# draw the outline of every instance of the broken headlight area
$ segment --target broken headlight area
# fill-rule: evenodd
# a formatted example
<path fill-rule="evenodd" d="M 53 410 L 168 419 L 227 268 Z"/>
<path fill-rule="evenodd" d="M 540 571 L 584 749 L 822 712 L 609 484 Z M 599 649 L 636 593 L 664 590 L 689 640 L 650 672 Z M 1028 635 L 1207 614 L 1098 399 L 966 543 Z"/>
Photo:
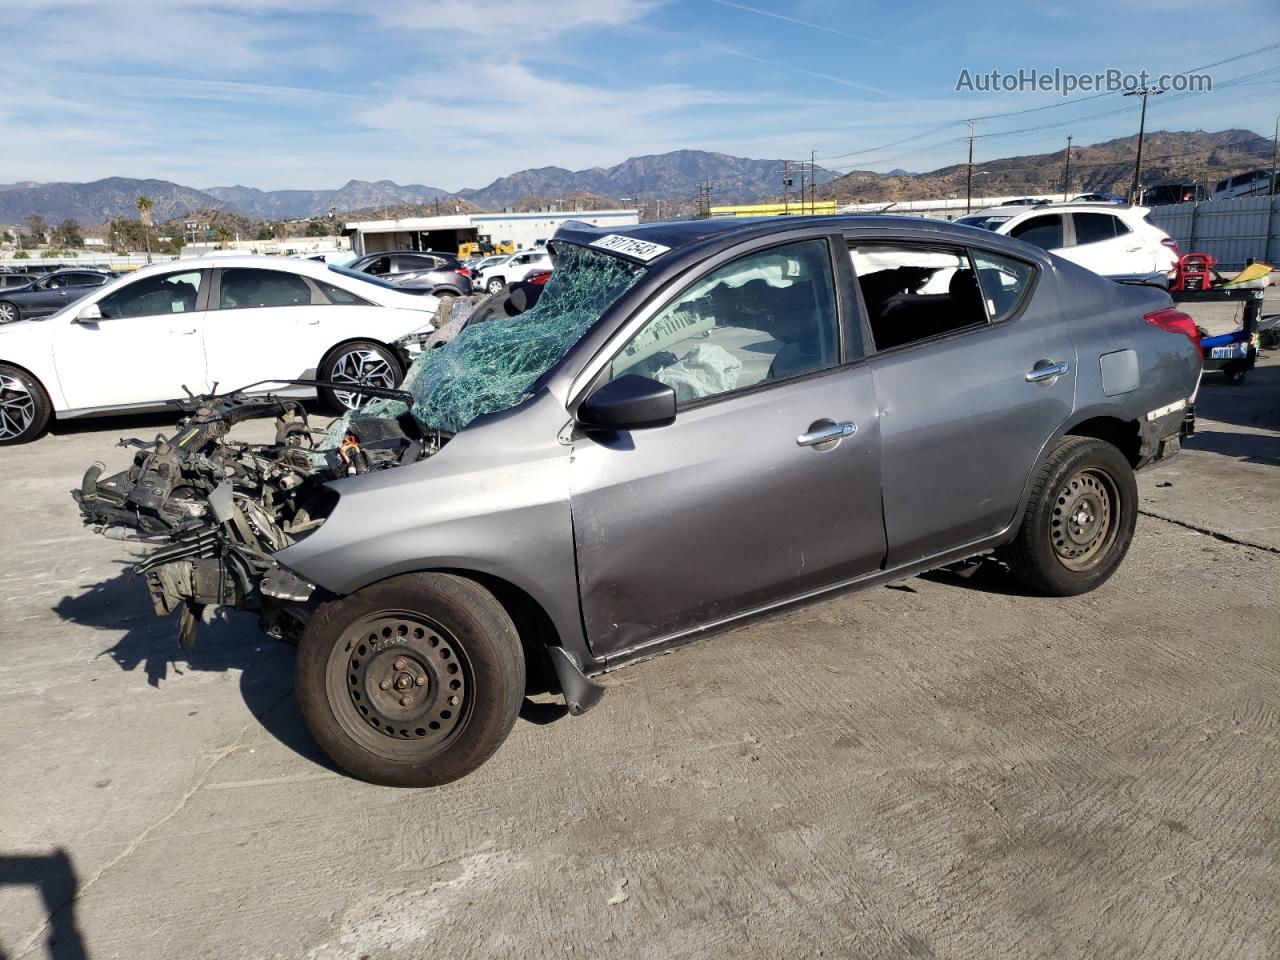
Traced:
<path fill-rule="evenodd" d="M 108 537 L 164 545 L 135 567 L 145 576 L 157 614 L 181 613 L 180 642 L 189 649 L 204 606 L 223 605 L 259 613 L 267 634 L 292 640 L 300 634 L 318 589 L 277 562 L 273 554 L 307 536 L 325 522 L 339 500 L 329 481 L 415 462 L 435 453 L 448 438 L 436 432 L 426 436 L 412 416 L 363 418 L 351 424 L 336 446 L 321 446 L 325 431 L 311 425 L 302 404 L 286 397 L 238 393 L 194 398 L 172 438 L 161 435 L 150 441 L 123 440 L 120 445 L 136 449 L 131 466 L 105 478 L 103 464 L 93 464 L 73 494 L 86 524 Z M 275 419 L 274 440 L 263 443 L 243 442 L 228 435 L 238 422 Z"/>

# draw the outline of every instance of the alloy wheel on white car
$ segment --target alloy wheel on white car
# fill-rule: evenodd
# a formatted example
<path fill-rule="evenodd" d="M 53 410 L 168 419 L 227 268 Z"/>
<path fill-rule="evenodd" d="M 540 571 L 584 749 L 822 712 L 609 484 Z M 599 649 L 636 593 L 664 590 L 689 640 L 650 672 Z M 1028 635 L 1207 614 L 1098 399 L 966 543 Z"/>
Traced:
<path fill-rule="evenodd" d="M 328 378 L 336 383 L 393 388 L 398 383 L 399 371 L 378 351 L 364 346 L 335 355 L 331 364 Z M 354 409 L 367 404 L 373 398 L 353 392 L 334 388 L 333 395 L 345 408 Z"/>
<path fill-rule="evenodd" d="M 8 373 L 0 372 L 0 441 L 14 440 L 30 430 L 36 416 L 36 399 L 26 385 L 17 377 Z"/>

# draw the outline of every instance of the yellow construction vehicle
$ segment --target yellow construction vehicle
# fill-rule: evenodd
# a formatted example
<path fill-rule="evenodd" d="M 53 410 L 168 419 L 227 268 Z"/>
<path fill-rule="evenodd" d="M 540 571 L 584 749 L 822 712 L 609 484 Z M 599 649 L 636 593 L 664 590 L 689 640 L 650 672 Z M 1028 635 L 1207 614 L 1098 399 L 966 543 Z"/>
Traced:
<path fill-rule="evenodd" d="M 474 257 L 507 254 L 512 254 L 516 252 L 516 247 L 513 241 L 503 241 L 493 244 L 487 237 L 483 237 L 477 241 L 459 243 L 457 256 L 461 260 L 466 260 Z"/>

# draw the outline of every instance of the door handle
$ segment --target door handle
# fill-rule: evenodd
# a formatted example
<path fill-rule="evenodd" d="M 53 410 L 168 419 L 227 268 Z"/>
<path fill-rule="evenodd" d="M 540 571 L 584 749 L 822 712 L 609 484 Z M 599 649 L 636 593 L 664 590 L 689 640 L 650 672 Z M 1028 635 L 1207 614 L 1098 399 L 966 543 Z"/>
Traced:
<path fill-rule="evenodd" d="M 857 429 L 855 423 L 851 421 L 843 421 L 801 434 L 796 439 L 797 444 L 801 446 L 812 446 L 854 435 Z"/>
<path fill-rule="evenodd" d="M 1035 383 L 1048 382 L 1069 371 L 1069 362 L 1057 362 L 1046 360 L 1041 360 L 1036 363 L 1032 370 L 1025 375 L 1025 381 Z"/>
<path fill-rule="evenodd" d="M 198 331 L 194 328 L 182 330 L 171 329 L 170 333 L 174 335 L 193 335 Z"/>
<path fill-rule="evenodd" d="M 1140 252 L 1143 248 L 1140 246 L 1129 247 L 1125 248 L 1126 252 Z"/>

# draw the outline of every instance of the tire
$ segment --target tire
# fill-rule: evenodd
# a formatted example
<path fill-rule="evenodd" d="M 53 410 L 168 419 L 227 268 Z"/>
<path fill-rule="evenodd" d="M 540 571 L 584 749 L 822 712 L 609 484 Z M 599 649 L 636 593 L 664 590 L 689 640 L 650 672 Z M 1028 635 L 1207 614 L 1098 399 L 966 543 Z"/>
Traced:
<path fill-rule="evenodd" d="M 1070 436 L 1061 439 L 1041 468 L 1033 486 L 1027 509 L 1015 538 L 1000 552 L 1016 578 L 1028 586 L 1049 595 L 1070 596 L 1092 591 L 1111 577 L 1128 551 L 1135 529 L 1138 500 L 1134 471 L 1125 456 L 1113 445 L 1093 438 Z"/>
<path fill-rule="evenodd" d="M 374 386 L 397 387 L 405 375 L 400 360 L 386 347 L 374 341 L 353 341 L 336 347 L 322 360 L 317 375 L 319 379 Z M 374 398 L 360 396 L 340 390 L 320 387 L 319 394 L 326 406 L 341 413 L 364 405 Z"/>
<path fill-rule="evenodd" d="M 295 685 L 303 717 L 316 741 L 343 770 L 360 779 L 387 786 L 419 787 L 438 786 L 460 778 L 480 767 L 505 740 L 518 714 L 525 692 L 525 662 L 519 637 L 508 614 L 491 593 L 473 581 L 444 573 L 417 573 L 392 578 L 321 606 L 306 628 L 298 650 Z"/>
<path fill-rule="evenodd" d="M 506 284 L 502 277 L 494 277 L 486 281 L 485 289 L 488 294 L 495 294 L 501 291 Z"/>
<path fill-rule="evenodd" d="M 15 445 L 30 442 L 43 434 L 52 416 L 52 406 L 47 393 L 38 380 L 22 369 L 6 364 L 0 364 L 0 445 Z"/>
<path fill-rule="evenodd" d="M 12 323 L 22 319 L 21 310 L 17 305 L 10 301 L 0 301 L 0 324 Z"/>

